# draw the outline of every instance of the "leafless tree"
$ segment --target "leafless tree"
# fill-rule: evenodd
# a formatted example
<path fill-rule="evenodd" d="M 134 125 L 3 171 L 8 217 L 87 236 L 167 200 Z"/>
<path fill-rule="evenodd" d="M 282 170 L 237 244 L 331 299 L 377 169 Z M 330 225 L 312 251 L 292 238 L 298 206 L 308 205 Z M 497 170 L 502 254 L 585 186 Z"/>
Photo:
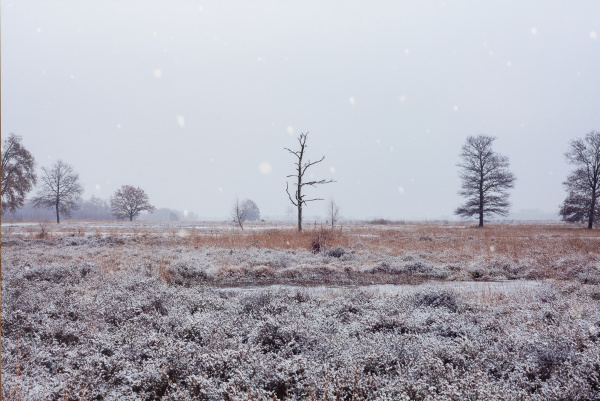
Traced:
<path fill-rule="evenodd" d="M 9 211 L 14 213 L 16 210 L 24 205 L 26 195 L 38 181 L 35 172 L 35 160 L 29 151 L 23 147 L 21 137 L 12 133 L 2 142 L 1 153 L 1 179 L 0 183 L 1 191 L 1 208 L 2 212 Z"/>
<path fill-rule="evenodd" d="M 563 220 L 569 222 L 586 222 L 589 230 L 600 223 L 600 203 L 598 199 L 600 196 L 600 132 L 596 131 L 591 131 L 583 138 L 578 138 L 570 141 L 570 150 L 564 154 L 568 162 L 576 167 L 563 184 L 568 191 L 568 195 L 561 207 L 559 212 Z"/>
<path fill-rule="evenodd" d="M 286 209 L 286 215 L 290 223 L 293 221 L 294 212 L 294 208 L 292 206 L 288 206 Z"/>
<path fill-rule="evenodd" d="M 79 181 L 79 174 L 74 171 L 73 167 L 65 163 L 59 159 L 50 169 L 42 168 L 43 174 L 41 180 L 43 185 L 32 200 L 34 207 L 55 208 L 57 223 L 60 223 L 60 215 L 67 217 L 71 216 L 72 211 L 77 209 L 83 189 Z"/>
<path fill-rule="evenodd" d="M 495 138 L 481 134 L 477 136 L 469 136 L 460 154 L 462 161 L 456 165 L 460 168 L 459 175 L 462 181 L 460 195 L 466 198 L 466 203 L 456 209 L 455 214 L 465 218 L 479 215 L 479 228 L 484 226 L 484 216 L 489 216 L 493 214 L 504 216 L 508 215 L 510 203 L 508 201 L 508 189 L 513 188 L 516 177 L 508 170 L 509 162 L 507 157 L 499 155 L 492 150 L 492 145 Z"/>
<path fill-rule="evenodd" d="M 130 222 L 138 217 L 143 210 L 151 213 L 155 211 L 155 207 L 150 204 L 148 196 L 143 189 L 129 185 L 124 185 L 116 191 L 110 201 L 111 205 L 111 212 L 119 219 L 124 219 L 129 218 Z"/>
<path fill-rule="evenodd" d="M 241 206 L 245 212 L 246 220 L 249 221 L 259 221 L 260 219 L 260 211 L 256 203 L 250 199 L 246 199 L 242 202 Z"/>
<path fill-rule="evenodd" d="M 234 222 L 243 230 L 243 225 L 246 220 L 246 211 L 243 206 L 240 202 L 238 198 L 236 197 L 231 209 L 231 216 Z"/>
<path fill-rule="evenodd" d="M 311 201 L 322 200 L 321 198 L 305 199 L 306 195 L 302 194 L 303 187 L 308 185 L 315 187 L 320 184 L 324 184 L 336 182 L 332 180 L 315 180 L 303 182 L 304 175 L 309 167 L 321 162 L 325 159 L 325 155 L 319 160 L 312 162 L 309 160 L 303 164 L 304 153 L 307 147 L 306 143 L 308 132 L 306 134 L 301 133 L 298 139 L 300 147 L 299 151 L 293 151 L 288 148 L 283 148 L 295 156 L 298 160 L 295 162 L 296 168 L 296 173 L 286 177 L 295 177 L 297 181 L 294 185 L 296 185 L 296 189 L 293 198 L 289 191 L 289 185 L 286 181 L 286 191 L 292 204 L 297 207 L 298 215 L 298 231 L 302 231 L 302 207 Z"/>
<path fill-rule="evenodd" d="M 340 209 L 339 207 L 333 199 L 330 199 L 326 207 L 327 215 L 331 222 L 331 227 L 332 231 L 334 228 L 334 224 L 339 221 L 339 220 L 341 216 Z"/>

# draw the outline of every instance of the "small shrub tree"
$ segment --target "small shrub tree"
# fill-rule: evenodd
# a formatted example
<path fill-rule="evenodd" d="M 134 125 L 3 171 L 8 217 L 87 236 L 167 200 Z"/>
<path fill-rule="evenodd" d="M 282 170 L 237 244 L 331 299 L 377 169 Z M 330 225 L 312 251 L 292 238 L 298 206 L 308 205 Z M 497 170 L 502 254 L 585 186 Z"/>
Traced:
<path fill-rule="evenodd" d="M 243 225 L 247 218 L 246 215 L 246 211 L 242 205 L 237 197 L 236 198 L 231 209 L 231 214 L 230 214 L 232 218 L 234 223 L 240 227 L 243 231 Z"/>
<path fill-rule="evenodd" d="M 145 191 L 138 187 L 137 188 L 130 185 L 124 185 L 116 191 L 111 199 L 111 211 L 117 219 L 124 219 L 129 218 L 129 221 L 132 221 L 138 217 L 143 210 L 151 213 L 156 210 L 154 206 L 149 203 L 149 198 Z"/>
<path fill-rule="evenodd" d="M 341 216 L 340 209 L 339 207 L 333 199 L 330 199 L 327 205 L 326 209 L 327 215 L 331 223 L 331 228 L 333 231 L 334 227 L 334 224 L 339 221 L 339 220 Z"/>

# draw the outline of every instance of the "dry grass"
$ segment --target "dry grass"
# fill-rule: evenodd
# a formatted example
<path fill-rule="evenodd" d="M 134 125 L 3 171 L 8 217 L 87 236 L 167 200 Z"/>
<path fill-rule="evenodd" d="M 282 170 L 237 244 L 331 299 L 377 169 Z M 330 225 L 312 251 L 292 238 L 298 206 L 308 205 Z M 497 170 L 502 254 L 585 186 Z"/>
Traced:
<path fill-rule="evenodd" d="M 457 279 L 485 279 L 490 276 L 484 271 L 491 269 L 520 268 L 519 278 L 540 279 L 544 278 L 571 279 L 576 275 L 586 275 L 590 266 L 600 263 L 600 231 L 583 229 L 562 224 L 490 224 L 482 229 L 462 224 L 451 223 L 347 224 L 335 230 L 316 225 L 307 225 L 305 231 L 299 232 L 290 225 L 268 226 L 250 223 L 244 231 L 215 223 L 150 225 L 139 223 L 77 223 L 51 224 L 10 227 L 10 238 L 18 237 L 48 241 L 68 241 L 77 237 L 97 237 L 112 240 L 110 247 L 101 247 L 98 252 L 84 256 L 106 272 L 113 273 L 137 263 L 152 264 L 155 272 L 165 281 L 169 281 L 169 253 L 179 248 L 187 252 L 208 248 L 240 252 L 248 250 L 307 251 L 321 253 L 337 248 L 363 255 L 367 262 L 378 263 L 385 257 L 414 257 L 429 264 L 465 270 L 466 277 Z M 240 269 L 239 257 L 223 252 L 214 261 L 219 267 L 233 274 Z M 121 252 L 120 247 L 127 245 L 138 249 L 140 253 Z M 49 258 L 41 254 L 40 259 Z M 56 261 L 56 254 L 51 257 Z"/>

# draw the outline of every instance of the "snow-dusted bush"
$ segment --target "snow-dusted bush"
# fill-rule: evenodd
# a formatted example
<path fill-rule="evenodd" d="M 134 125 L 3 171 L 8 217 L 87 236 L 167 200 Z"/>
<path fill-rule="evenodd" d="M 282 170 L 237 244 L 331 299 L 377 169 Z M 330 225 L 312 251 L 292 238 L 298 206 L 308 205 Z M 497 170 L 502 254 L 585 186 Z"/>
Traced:
<path fill-rule="evenodd" d="M 346 260 L 350 248 L 340 258 L 306 250 L 260 249 L 233 249 L 187 246 L 156 238 L 157 246 L 137 243 L 134 238 L 107 236 L 72 245 L 60 238 L 12 240 L 2 248 L 2 394 L 4 399 L 50 400 L 69 399 L 137 400 L 141 399 L 200 400 L 344 399 L 365 400 L 524 400 L 600 400 L 600 286 L 574 278 L 566 282 L 549 280 L 540 285 L 506 292 L 466 292 L 433 283 L 399 295 L 351 288 L 330 293 L 290 286 L 277 289 L 230 288 L 243 277 L 245 284 L 269 280 L 328 282 L 405 277 L 430 277 L 445 270 L 453 275 L 466 274 L 474 266 L 429 258 L 425 252 L 404 255 L 376 254 L 363 249 Z M 493 268 L 481 262 L 485 274 L 497 276 L 527 271 L 521 263 L 499 258 Z"/>

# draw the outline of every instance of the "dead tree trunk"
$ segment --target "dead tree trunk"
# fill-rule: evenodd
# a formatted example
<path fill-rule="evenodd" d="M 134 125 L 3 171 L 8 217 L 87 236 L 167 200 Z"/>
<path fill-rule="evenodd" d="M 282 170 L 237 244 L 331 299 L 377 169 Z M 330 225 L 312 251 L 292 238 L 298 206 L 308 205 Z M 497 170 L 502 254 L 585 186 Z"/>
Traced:
<path fill-rule="evenodd" d="M 318 180 L 303 182 L 304 175 L 309 167 L 315 164 L 322 162 L 325 158 L 325 155 L 319 160 L 315 162 L 311 162 L 309 160 L 303 164 L 304 153 L 307 146 L 306 143 L 308 133 L 305 134 L 301 133 L 298 139 L 300 147 L 299 151 L 293 151 L 288 148 L 283 148 L 296 156 L 297 160 L 295 163 L 296 167 L 296 173 L 286 177 L 296 177 L 296 190 L 293 198 L 289 191 L 289 184 L 286 182 L 286 191 L 292 204 L 297 207 L 298 215 L 298 231 L 302 231 L 302 207 L 311 201 L 322 200 L 321 198 L 305 199 L 305 195 L 302 192 L 302 188 L 307 185 L 315 187 L 319 184 L 328 184 L 326 183 L 336 182 L 332 180 Z"/>

